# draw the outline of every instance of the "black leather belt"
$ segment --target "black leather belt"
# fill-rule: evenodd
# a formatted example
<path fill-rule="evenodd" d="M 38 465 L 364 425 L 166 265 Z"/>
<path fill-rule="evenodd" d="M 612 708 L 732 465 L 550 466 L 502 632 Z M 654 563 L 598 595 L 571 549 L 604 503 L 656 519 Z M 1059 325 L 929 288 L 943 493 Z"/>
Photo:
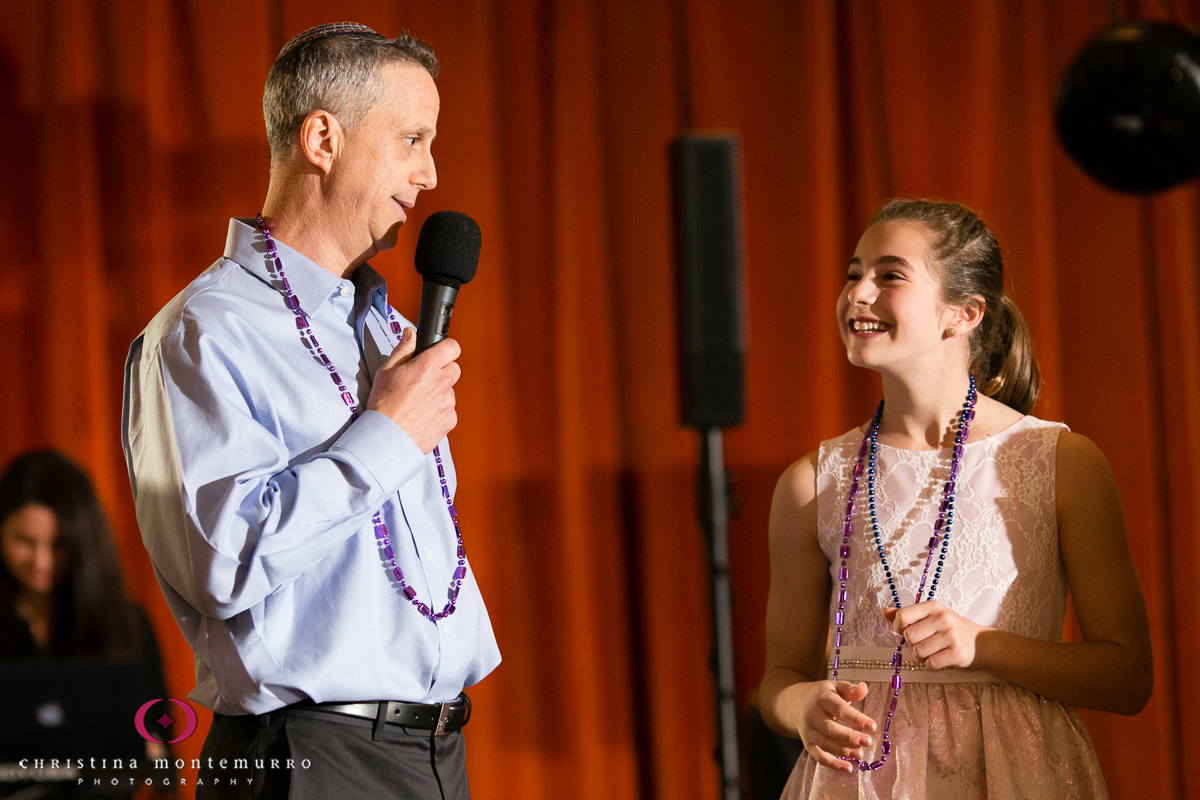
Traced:
<path fill-rule="evenodd" d="M 433 731 L 433 736 L 444 736 L 461 730 L 469 720 L 471 713 L 470 700 L 464 691 L 453 703 L 429 704 L 388 701 L 349 703 L 299 703 L 273 711 L 262 717 L 277 716 L 305 717 L 378 729 L 385 725 L 395 725 Z"/>

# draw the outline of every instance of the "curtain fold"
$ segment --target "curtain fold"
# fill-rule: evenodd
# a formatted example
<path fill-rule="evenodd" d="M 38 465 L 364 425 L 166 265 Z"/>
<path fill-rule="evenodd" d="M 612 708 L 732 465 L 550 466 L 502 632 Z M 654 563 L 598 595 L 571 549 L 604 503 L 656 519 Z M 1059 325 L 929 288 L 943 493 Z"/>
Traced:
<path fill-rule="evenodd" d="M 421 290 L 411 262 L 420 221 L 437 209 L 463 210 L 481 222 L 484 246 L 478 276 L 462 293 L 453 333 L 464 346 L 454 449 L 464 536 L 497 632 L 505 662 L 475 690 L 468 756 L 474 796 L 487 798 L 717 798 L 705 548 L 695 512 L 699 439 L 678 422 L 670 141 L 684 128 L 734 130 L 742 140 L 749 342 L 745 423 L 725 438 L 742 512 L 731 524 L 738 700 L 750 703 L 763 667 L 767 513 L 775 480 L 789 463 L 867 418 L 878 401 L 878 379 L 845 363 L 833 306 L 864 221 L 888 196 L 955 198 L 981 211 L 1005 248 L 1011 293 L 1031 325 L 1046 384 L 1035 414 L 1063 421 L 1100 444 L 1117 478 L 1153 628 L 1157 687 L 1148 708 L 1134 718 L 1085 713 L 1113 797 L 1200 797 L 1199 731 L 1187 722 L 1200 697 L 1188 667 L 1200 662 L 1191 611 L 1200 605 L 1200 470 L 1195 463 L 1200 412 L 1200 195 L 1192 185 L 1149 199 L 1115 194 L 1092 183 L 1061 152 L 1052 125 L 1053 94 L 1068 63 L 1106 18 L 1103 3 L 978 0 L 968 3 L 811 0 L 409 0 L 68 0 L 11 0 L 0 24 L 0 99 L 8 113 L 9 158 L 0 160 L 0 320 L 9 380 L 0 381 L 0 460 L 35 446 L 58 446 L 90 468 L 115 524 L 131 592 L 148 610 L 163 644 L 170 692 L 181 699 L 192 687 L 192 659 L 160 597 L 137 530 L 119 440 L 122 367 L 128 345 L 155 312 L 222 253 L 227 217 L 255 214 L 266 192 L 268 155 L 259 106 L 264 74 L 284 41 L 312 24 L 352 18 L 391 35 L 406 27 L 433 44 L 443 62 L 436 190 L 423 194 L 399 245 L 373 262 L 388 279 L 394 306 L 414 318 Z M 1200 21 L 1200 0 L 1175 0 L 1183 22 Z M 197 757 L 205 726 L 177 750 Z M 1159 5 L 1145 1 L 1126 11 L 1161 17 Z"/>

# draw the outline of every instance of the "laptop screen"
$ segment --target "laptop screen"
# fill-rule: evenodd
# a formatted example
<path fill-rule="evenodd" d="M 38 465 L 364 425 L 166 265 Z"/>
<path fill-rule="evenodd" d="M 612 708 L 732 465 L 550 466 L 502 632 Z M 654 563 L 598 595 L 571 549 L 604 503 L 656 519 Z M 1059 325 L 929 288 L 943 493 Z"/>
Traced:
<path fill-rule="evenodd" d="M 40 760 L 48 770 L 52 762 L 63 764 L 83 760 L 90 766 L 93 758 L 97 767 L 104 761 L 136 759 L 138 764 L 144 764 L 146 757 L 145 741 L 137 731 L 134 717 L 147 699 L 142 665 L 134 662 L 117 662 L 99 659 L 45 659 L 0 660 L 0 717 L 5 721 L 0 727 L 0 766 L 6 775 L 14 773 L 13 767 L 25 763 L 16 774 L 34 775 L 28 770 Z M 40 772 L 44 777 L 52 779 L 53 773 Z"/>

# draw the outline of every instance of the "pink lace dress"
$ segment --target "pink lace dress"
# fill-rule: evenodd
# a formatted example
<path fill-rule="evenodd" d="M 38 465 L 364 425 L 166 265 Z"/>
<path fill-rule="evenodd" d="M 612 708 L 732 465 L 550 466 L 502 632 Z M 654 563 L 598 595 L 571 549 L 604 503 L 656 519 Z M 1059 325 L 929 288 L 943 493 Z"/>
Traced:
<path fill-rule="evenodd" d="M 926 669 L 916 664 L 906 646 L 900 702 L 890 730 L 893 752 L 881 770 L 848 774 L 820 767 L 806 753 L 797 761 L 783 798 L 852 798 L 900 800 L 930 798 L 1023 800 L 1108 797 L 1091 742 L 1076 709 L 1047 699 L 988 673 Z M 1067 590 L 1056 527 L 1055 456 L 1058 435 L 1066 426 L 1027 416 L 1003 432 L 965 445 L 955 504 L 956 518 L 949 552 L 935 598 L 959 614 L 982 624 L 1053 643 L 1061 638 Z M 879 445 L 876 513 L 902 603 L 912 604 L 950 463 L 950 451 L 911 451 Z M 890 600 L 882 565 L 866 534 L 865 502 L 860 501 L 851 542 L 847 604 L 839 678 L 869 683 L 869 693 L 860 706 L 867 715 L 882 721 L 890 695 L 890 661 L 897 639 L 879 612 Z M 863 433 L 853 430 L 820 446 L 817 482 L 818 531 L 821 548 L 835 566 L 849 482 Z M 879 758 L 877 741 L 869 760 Z"/>

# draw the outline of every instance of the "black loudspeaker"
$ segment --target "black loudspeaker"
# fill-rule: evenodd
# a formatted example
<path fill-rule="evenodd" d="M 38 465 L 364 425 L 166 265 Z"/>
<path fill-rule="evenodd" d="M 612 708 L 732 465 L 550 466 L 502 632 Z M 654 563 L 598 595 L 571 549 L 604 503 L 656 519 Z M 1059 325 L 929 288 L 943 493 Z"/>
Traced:
<path fill-rule="evenodd" d="M 1124 20 L 1108 26 L 1085 46 L 1062 79 L 1056 102 L 1056 123 L 1064 148 L 1091 177 L 1111 188 L 1128 192 L 1154 192 L 1200 175 L 1200 69 L 1200 37 L 1177 25 L 1147 20 Z"/>
<path fill-rule="evenodd" d="M 744 417 L 743 396 L 746 325 L 742 272 L 743 250 L 740 179 L 740 148 L 736 135 L 699 133 L 682 135 L 674 144 L 680 302 L 681 401 L 683 423 L 699 428 L 724 427 L 741 424 Z"/>

